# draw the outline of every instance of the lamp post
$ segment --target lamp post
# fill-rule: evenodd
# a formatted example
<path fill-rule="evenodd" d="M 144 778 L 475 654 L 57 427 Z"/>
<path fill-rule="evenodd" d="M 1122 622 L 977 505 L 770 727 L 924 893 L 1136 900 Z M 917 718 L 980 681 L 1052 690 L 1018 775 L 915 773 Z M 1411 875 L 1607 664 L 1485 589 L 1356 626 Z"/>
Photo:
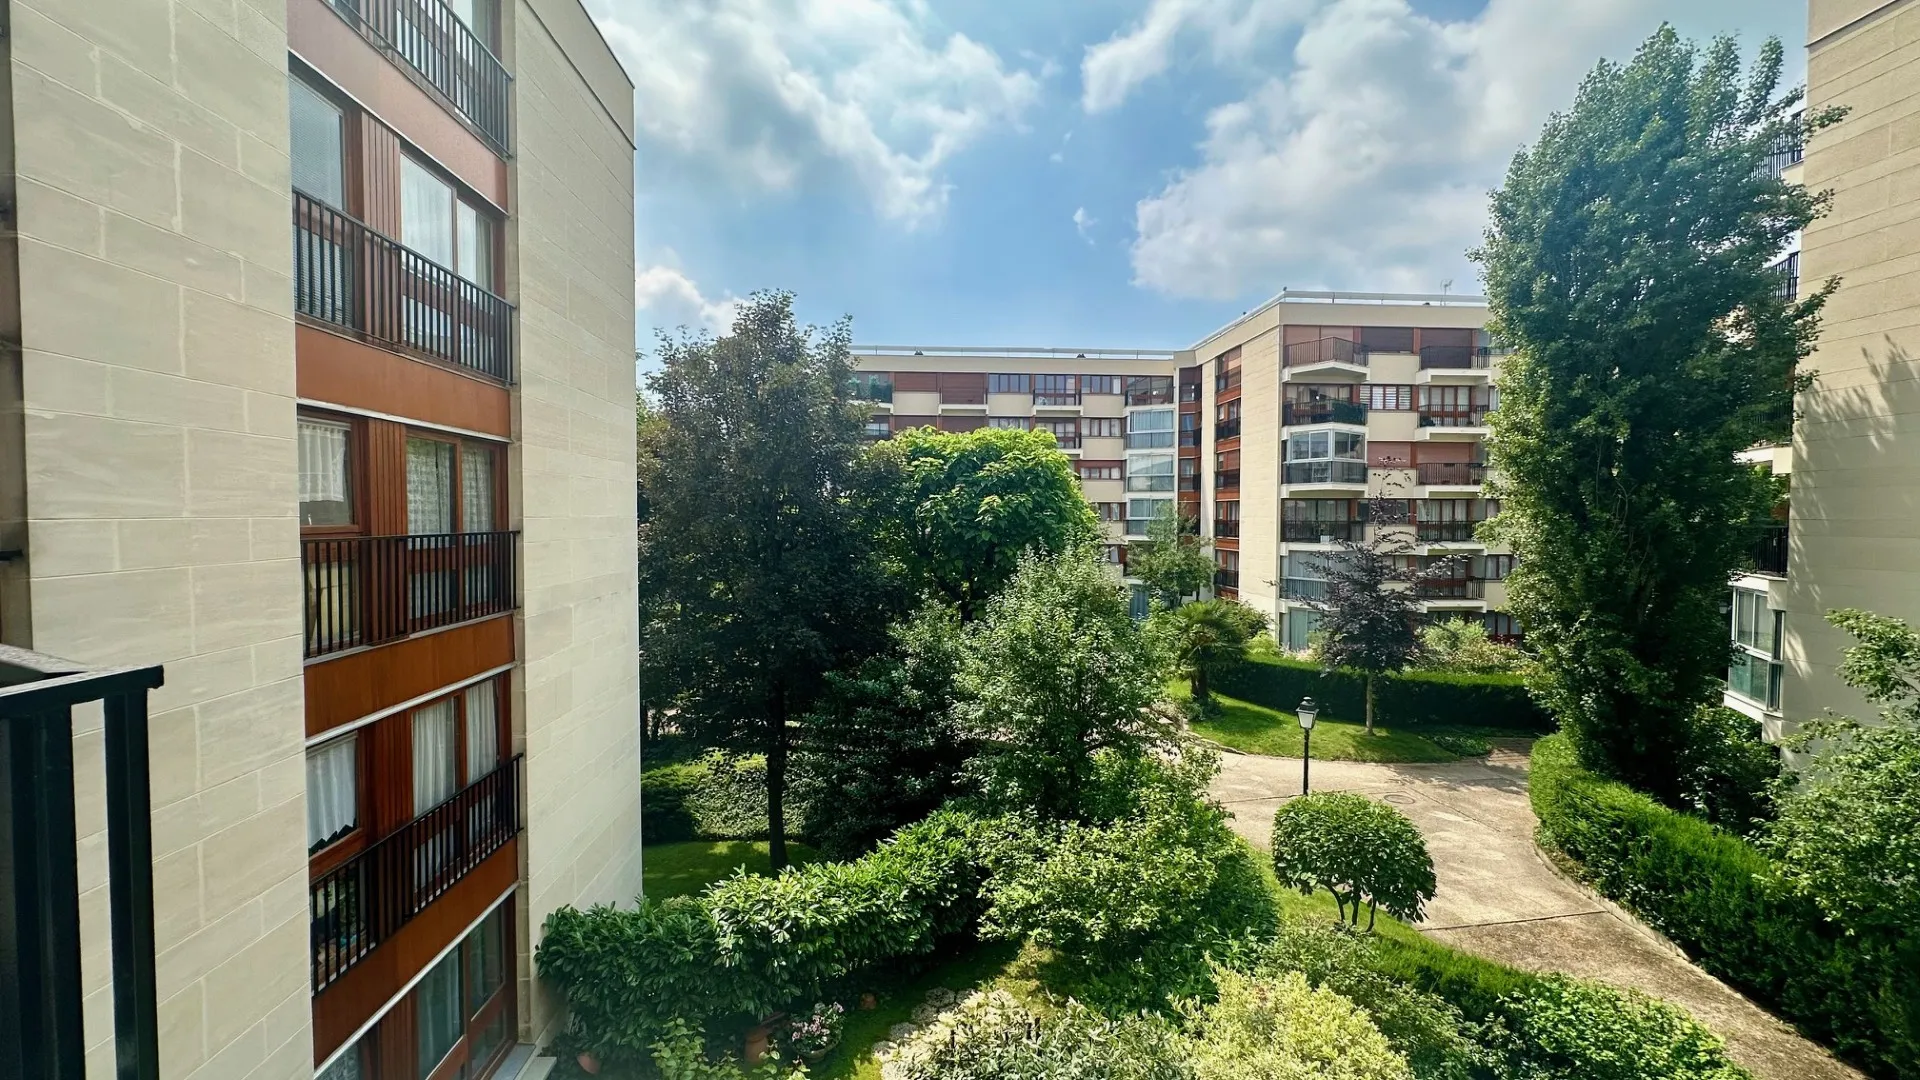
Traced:
<path fill-rule="evenodd" d="M 1317 706 L 1311 697 L 1307 697 L 1298 705 L 1296 713 L 1303 737 L 1302 795 L 1309 793 L 1310 737 L 1317 715 Z"/>

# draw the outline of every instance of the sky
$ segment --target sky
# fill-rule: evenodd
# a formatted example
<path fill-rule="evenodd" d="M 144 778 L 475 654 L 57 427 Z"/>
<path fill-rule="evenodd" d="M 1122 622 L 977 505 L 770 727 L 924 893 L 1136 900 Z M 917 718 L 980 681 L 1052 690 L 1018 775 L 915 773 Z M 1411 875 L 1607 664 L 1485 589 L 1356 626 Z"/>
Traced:
<path fill-rule="evenodd" d="M 1601 57 L 1622 60 L 1665 20 L 1693 39 L 1733 32 L 1750 53 L 1771 35 L 1788 44 L 1788 85 L 1804 79 L 1805 0 L 584 0 L 636 85 L 636 311 L 641 349 L 652 349 L 657 328 L 726 329 L 736 300 L 762 288 L 792 290 L 802 319 L 823 324 L 849 316 L 857 344 L 1182 349 L 1284 288 L 1473 293 L 1479 284 L 1465 253 L 1482 234 L 1487 196 L 1551 111 L 1568 106 L 1580 79 Z"/>

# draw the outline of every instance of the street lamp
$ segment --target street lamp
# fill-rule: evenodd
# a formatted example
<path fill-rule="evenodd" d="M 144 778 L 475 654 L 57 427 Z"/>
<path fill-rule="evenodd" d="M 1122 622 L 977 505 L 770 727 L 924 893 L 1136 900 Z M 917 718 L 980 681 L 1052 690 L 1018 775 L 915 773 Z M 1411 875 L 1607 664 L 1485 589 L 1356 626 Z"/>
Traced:
<path fill-rule="evenodd" d="M 1296 713 L 1303 737 L 1302 795 L 1309 793 L 1310 737 L 1317 715 L 1317 706 L 1311 697 L 1307 697 L 1298 705 Z"/>

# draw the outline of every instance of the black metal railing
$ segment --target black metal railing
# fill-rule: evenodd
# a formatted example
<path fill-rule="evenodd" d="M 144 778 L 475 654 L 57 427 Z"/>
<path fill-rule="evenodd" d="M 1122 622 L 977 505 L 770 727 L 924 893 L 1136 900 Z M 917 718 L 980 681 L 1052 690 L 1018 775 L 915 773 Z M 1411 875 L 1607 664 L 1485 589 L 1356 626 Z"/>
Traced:
<path fill-rule="evenodd" d="M 1424 543 L 1443 542 L 1469 542 L 1475 540 L 1475 531 L 1480 521 L 1459 521 L 1420 521 L 1416 523 L 1416 536 L 1418 541 Z"/>
<path fill-rule="evenodd" d="M 1284 482 L 1288 484 L 1339 484 L 1364 485 L 1367 480 L 1367 464 L 1363 461 L 1343 459 L 1326 459 L 1286 463 L 1285 468 Z"/>
<path fill-rule="evenodd" d="M 121 1080 L 156 1080 L 160 1075 L 155 964 L 148 693 L 164 684 L 161 667 L 93 669 L 51 656 L 0 645 L 0 1076 L 78 1080 L 87 1075 L 87 1036 L 82 1023 L 84 999 L 75 785 L 73 707 L 99 701 L 103 710 L 108 889 L 115 1076 Z"/>
<path fill-rule="evenodd" d="M 1215 519 L 1213 523 L 1213 535 L 1218 538 L 1238 538 L 1240 534 L 1240 522 L 1236 520 Z"/>
<path fill-rule="evenodd" d="M 1790 302 L 1797 300 L 1799 277 L 1799 252 L 1793 252 L 1784 260 L 1770 268 L 1777 274 L 1780 280 L 1776 290 L 1780 297 Z"/>
<path fill-rule="evenodd" d="M 1804 135 L 1798 128 L 1800 116 L 1794 118 L 1796 129 L 1783 137 L 1772 146 L 1763 164 L 1763 171 L 1770 179 L 1780 179 L 1786 169 L 1801 162 L 1804 156 Z"/>
<path fill-rule="evenodd" d="M 1215 381 L 1216 392 L 1223 392 L 1240 386 L 1242 381 L 1242 372 L 1238 367 L 1217 373 Z"/>
<path fill-rule="evenodd" d="M 1333 400 L 1305 402 L 1288 402 L 1283 405 L 1283 425 L 1301 425 L 1335 423 L 1354 425 L 1364 425 L 1367 421 L 1367 408 L 1363 404 Z"/>
<path fill-rule="evenodd" d="M 1218 422 L 1215 427 L 1215 437 L 1216 441 L 1238 438 L 1241 433 L 1241 419 L 1237 417 L 1229 420 Z"/>
<path fill-rule="evenodd" d="M 1201 478 L 1196 474 L 1194 475 L 1184 475 L 1179 477 L 1178 490 L 1184 492 L 1197 492 L 1201 490 Z"/>
<path fill-rule="evenodd" d="M 302 561 L 305 580 L 305 655 L 310 658 L 398 639 L 427 630 L 513 610 L 517 604 L 516 551 L 518 531 L 363 537 L 311 538 L 302 539 Z"/>
<path fill-rule="evenodd" d="M 1200 431 L 1196 429 L 1184 429 L 1179 432 L 1178 445 L 1182 447 L 1198 447 L 1200 443 Z"/>
<path fill-rule="evenodd" d="M 1360 541 L 1364 539 L 1365 522 L 1355 520 L 1345 521 L 1295 520 L 1283 522 L 1282 533 L 1284 541 L 1294 543 L 1327 543 L 1343 541 Z"/>
<path fill-rule="evenodd" d="M 1430 579 L 1416 583 L 1415 591 L 1418 598 L 1430 600 L 1449 599 L 1461 599 L 1476 600 L 1484 598 L 1484 580 L 1472 578 L 1456 578 L 1452 579 Z"/>
<path fill-rule="evenodd" d="M 369 341 L 432 357 L 506 383 L 512 382 L 511 329 L 513 307 L 506 300 L 315 198 L 293 191 L 294 306 L 297 314 L 331 324 Z"/>
<path fill-rule="evenodd" d="M 1469 345 L 1431 345 L 1419 349 L 1420 369 L 1482 369 L 1490 367 L 1491 358 L 1487 350 Z"/>
<path fill-rule="evenodd" d="M 1756 572 L 1776 576 L 1786 576 L 1788 567 L 1788 524 L 1766 525 L 1754 548 L 1753 556 Z"/>
<path fill-rule="evenodd" d="M 1416 465 L 1418 481 L 1421 485 L 1436 486 L 1472 486 L 1484 483 L 1486 467 L 1483 463 L 1451 462 L 1427 462 Z"/>
<path fill-rule="evenodd" d="M 1486 419 L 1489 409 L 1482 405 L 1470 408 L 1454 409 L 1444 408 L 1419 410 L 1418 425 L 1422 427 L 1486 427 Z"/>
<path fill-rule="evenodd" d="M 339 978 L 521 831 L 521 756 L 516 756 L 310 883 L 310 929 L 312 987 L 316 993 Z"/>
<path fill-rule="evenodd" d="M 380 46 L 402 60 L 443 96 L 502 154 L 509 152 L 508 125 L 511 76 L 490 48 L 441 0 L 332 0 L 332 5 L 341 15 L 371 35 Z"/>
<path fill-rule="evenodd" d="M 1237 570 L 1217 569 L 1214 578 L 1214 585 L 1216 589 L 1230 589 L 1237 590 L 1239 575 Z"/>
<path fill-rule="evenodd" d="M 1216 490 L 1231 489 L 1236 489 L 1240 486 L 1241 472 L 1237 469 L 1230 470 L 1219 470 L 1215 472 L 1215 482 L 1214 486 Z"/>
<path fill-rule="evenodd" d="M 1285 347 L 1285 365 L 1291 367 L 1331 362 L 1365 366 L 1368 361 L 1368 354 L 1364 349 L 1351 340 L 1338 338 L 1322 338 L 1314 341 L 1291 344 Z"/>

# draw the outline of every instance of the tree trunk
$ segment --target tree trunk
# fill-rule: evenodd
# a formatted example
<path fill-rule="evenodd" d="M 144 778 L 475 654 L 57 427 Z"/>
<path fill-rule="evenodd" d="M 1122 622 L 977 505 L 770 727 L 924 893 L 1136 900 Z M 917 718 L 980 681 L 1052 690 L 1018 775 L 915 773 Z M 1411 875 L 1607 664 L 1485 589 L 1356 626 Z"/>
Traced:
<path fill-rule="evenodd" d="M 1195 665 L 1190 682 L 1191 696 L 1196 703 L 1205 703 L 1210 697 L 1210 688 L 1207 668 L 1202 665 Z"/>
<path fill-rule="evenodd" d="M 769 726 L 766 752 L 770 866 L 776 873 L 789 865 L 785 832 L 784 795 L 788 754 L 788 736 L 785 691 L 775 690 L 771 698 L 767 722 Z"/>
<path fill-rule="evenodd" d="M 1366 676 L 1365 687 L 1365 731 L 1368 736 L 1373 736 L 1375 732 L 1374 725 L 1374 675 L 1370 673 Z"/>

